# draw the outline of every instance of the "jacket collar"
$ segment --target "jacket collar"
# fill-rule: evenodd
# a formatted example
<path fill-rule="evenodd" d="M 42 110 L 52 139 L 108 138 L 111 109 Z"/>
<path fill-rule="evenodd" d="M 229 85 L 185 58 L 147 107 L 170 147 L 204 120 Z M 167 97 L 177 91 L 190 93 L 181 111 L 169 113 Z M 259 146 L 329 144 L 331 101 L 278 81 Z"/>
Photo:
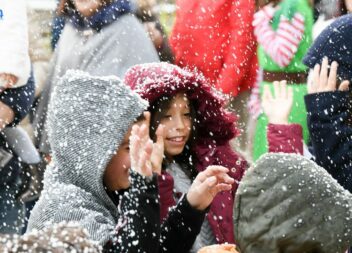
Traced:
<path fill-rule="evenodd" d="M 74 27 L 79 30 L 94 29 L 92 30 L 100 31 L 103 27 L 108 25 L 112 23 L 116 20 L 121 16 L 127 13 L 131 13 L 131 8 L 129 0 L 117 0 L 106 6 L 105 6 L 96 13 L 88 18 L 83 16 L 76 10 L 70 9 L 68 14 L 69 18 L 69 22 L 71 22 Z"/>

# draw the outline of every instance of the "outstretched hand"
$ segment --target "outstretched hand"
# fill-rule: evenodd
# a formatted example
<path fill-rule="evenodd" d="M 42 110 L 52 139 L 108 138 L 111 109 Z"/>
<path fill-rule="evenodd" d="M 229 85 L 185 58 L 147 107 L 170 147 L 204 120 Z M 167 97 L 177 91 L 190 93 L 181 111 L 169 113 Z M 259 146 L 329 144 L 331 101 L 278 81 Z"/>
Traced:
<path fill-rule="evenodd" d="M 269 86 L 264 86 L 263 96 L 262 101 L 262 107 L 269 120 L 269 123 L 276 124 L 288 124 L 288 119 L 292 108 L 293 102 L 293 92 L 292 87 L 287 87 L 287 82 L 284 80 L 279 82 L 277 81 L 273 82 L 274 90 L 273 96 L 271 92 Z"/>
<path fill-rule="evenodd" d="M 308 82 L 308 93 L 310 94 L 314 93 L 327 92 L 336 91 L 337 89 L 337 75 L 338 63 L 335 61 L 333 61 L 330 67 L 330 73 L 328 70 L 329 67 L 328 62 L 328 58 L 326 57 L 325 56 L 322 62 L 322 65 L 316 64 L 313 71 L 313 75 L 312 79 Z M 338 90 L 343 91 L 345 91 L 349 89 L 349 81 L 345 80 L 339 85 Z"/>
<path fill-rule="evenodd" d="M 234 180 L 227 174 L 229 170 L 222 166 L 208 166 L 207 169 L 199 173 L 193 182 L 187 194 L 187 199 L 191 206 L 199 210 L 203 210 L 207 208 L 213 200 L 217 193 L 222 191 L 226 191 L 231 190 Z"/>

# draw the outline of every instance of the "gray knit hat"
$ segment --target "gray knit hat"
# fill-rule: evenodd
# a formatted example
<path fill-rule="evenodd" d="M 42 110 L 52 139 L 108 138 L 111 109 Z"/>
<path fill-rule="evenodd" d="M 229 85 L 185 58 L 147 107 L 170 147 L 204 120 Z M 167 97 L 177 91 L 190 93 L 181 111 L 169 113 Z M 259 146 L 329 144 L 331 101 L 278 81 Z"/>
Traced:
<path fill-rule="evenodd" d="M 236 194 L 236 201 L 234 209 L 234 224 L 237 243 L 242 253 L 331 253 L 343 253 L 352 243 L 352 195 L 341 187 L 325 170 L 309 160 L 299 155 L 281 154 L 266 154 L 256 164 L 247 171 L 242 180 Z"/>
<path fill-rule="evenodd" d="M 48 112 L 48 132 L 53 154 L 53 165 L 46 170 L 44 178 L 44 189 L 40 198 L 33 210 L 29 222 L 28 230 L 44 228 L 48 224 L 64 221 L 76 221 L 89 232 L 90 238 L 103 244 L 108 240 L 116 225 L 119 215 L 116 207 L 105 191 L 103 181 L 104 172 L 109 162 L 121 143 L 127 131 L 137 117 L 141 115 L 147 107 L 147 102 L 143 100 L 127 86 L 122 83 L 117 77 L 96 77 L 80 71 L 68 71 L 57 84 L 52 94 Z"/>
<path fill-rule="evenodd" d="M 98 177 L 102 178 L 107 165 L 123 139 L 128 129 L 136 118 L 147 108 L 147 103 L 116 77 L 112 76 L 106 77 L 101 77 L 91 76 L 87 73 L 80 71 L 75 71 L 71 70 L 66 73 L 55 87 L 51 99 L 48 112 L 48 127 L 49 141 L 51 145 L 55 162 L 60 166 L 62 180 L 68 179 L 71 183 L 74 177 L 77 185 L 91 192 L 97 192 L 99 195 L 103 190 L 103 185 L 97 180 L 87 180 L 87 177 L 81 177 L 82 173 L 90 173 L 93 178 Z M 98 168 L 104 171 L 97 171 Z"/>

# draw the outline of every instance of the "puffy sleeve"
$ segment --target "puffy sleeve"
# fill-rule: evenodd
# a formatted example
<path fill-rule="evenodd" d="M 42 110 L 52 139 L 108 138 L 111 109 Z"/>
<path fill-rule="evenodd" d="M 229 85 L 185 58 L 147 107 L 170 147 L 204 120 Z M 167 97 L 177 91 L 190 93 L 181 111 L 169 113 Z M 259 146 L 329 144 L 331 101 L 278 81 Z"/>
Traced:
<path fill-rule="evenodd" d="M 287 17 L 283 15 L 280 17 L 280 21 L 278 27 L 276 31 L 272 28 L 271 21 L 276 10 L 270 5 L 265 7 L 254 15 L 253 27 L 254 25 L 254 32 L 258 42 L 263 48 L 266 53 L 281 67 L 285 67 L 289 65 L 292 59 L 297 51 L 299 45 L 303 37 L 305 28 L 305 18 L 301 13 L 297 12 L 293 15 L 292 19 L 288 19 Z"/>

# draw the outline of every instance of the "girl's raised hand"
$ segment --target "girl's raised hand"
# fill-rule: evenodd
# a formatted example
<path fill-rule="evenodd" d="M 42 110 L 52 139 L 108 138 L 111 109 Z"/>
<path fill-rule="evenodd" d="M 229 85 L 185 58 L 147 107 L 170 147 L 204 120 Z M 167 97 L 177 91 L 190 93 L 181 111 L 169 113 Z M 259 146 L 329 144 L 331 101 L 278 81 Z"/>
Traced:
<path fill-rule="evenodd" d="M 288 124 L 288 120 L 291 110 L 293 103 L 293 92 L 292 87 L 287 87 L 287 82 L 284 80 L 279 82 L 277 81 L 273 82 L 274 90 L 274 94 L 271 93 L 269 86 L 264 86 L 264 89 L 262 101 L 262 107 L 269 120 L 269 123 L 276 124 Z"/>
<path fill-rule="evenodd" d="M 130 146 L 130 152 L 131 168 L 140 174 L 147 177 L 152 176 L 153 172 L 151 162 L 151 157 L 153 149 L 153 145 L 152 141 L 145 138 L 148 131 L 146 124 L 139 125 L 135 124 L 132 128 L 130 138 L 129 136 Z"/>
<path fill-rule="evenodd" d="M 130 147 L 131 167 L 139 172 L 143 175 L 146 174 L 150 175 L 154 172 L 161 175 L 161 170 L 164 153 L 164 143 L 163 139 L 164 135 L 164 126 L 160 124 L 156 132 L 157 139 L 155 143 L 150 139 L 149 131 L 150 121 L 150 112 L 144 112 L 144 116 L 145 120 L 140 124 L 135 124 L 132 128 L 130 139 Z M 136 166 L 136 168 L 133 167 Z"/>
<path fill-rule="evenodd" d="M 217 193 L 222 191 L 226 191 L 231 190 L 234 180 L 227 174 L 229 170 L 222 166 L 208 166 L 207 169 L 199 173 L 193 182 L 186 196 L 188 201 L 192 207 L 199 210 L 203 210 L 207 208 L 213 200 Z"/>

